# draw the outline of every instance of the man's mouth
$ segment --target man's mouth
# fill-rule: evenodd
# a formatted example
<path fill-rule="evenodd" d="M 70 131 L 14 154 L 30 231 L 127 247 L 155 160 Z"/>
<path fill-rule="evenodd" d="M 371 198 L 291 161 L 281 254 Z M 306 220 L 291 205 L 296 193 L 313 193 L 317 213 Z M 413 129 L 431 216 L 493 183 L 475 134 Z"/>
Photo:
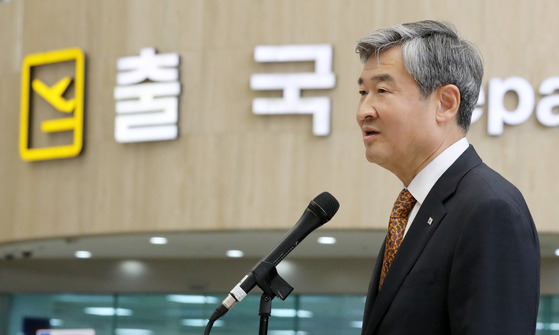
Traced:
<path fill-rule="evenodd" d="M 372 138 L 376 135 L 380 133 L 379 132 L 373 129 L 366 127 L 368 128 L 363 128 L 363 133 L 364 141 L 370 140 Z"/>

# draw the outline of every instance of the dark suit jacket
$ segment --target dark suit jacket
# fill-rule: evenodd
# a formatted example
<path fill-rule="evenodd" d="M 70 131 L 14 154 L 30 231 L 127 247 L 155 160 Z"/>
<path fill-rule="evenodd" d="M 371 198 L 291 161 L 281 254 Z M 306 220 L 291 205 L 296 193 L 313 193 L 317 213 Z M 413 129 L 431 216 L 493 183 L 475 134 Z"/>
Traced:
<path fill-rule="evenodd" d="M 365 308 L 362 335 L 432 335 L 455 334 L 521 335 L 534 334 L 538 309 L 540 256 L 538 237 L 530 212 L 520 192 L 501 176 L 483 163 L 471 145 L 442 176 L 436 183 L 421 206 L 393 262 L 380 292 L 378 285 L 384 247 L 380 251 L 371 282 Z"/>

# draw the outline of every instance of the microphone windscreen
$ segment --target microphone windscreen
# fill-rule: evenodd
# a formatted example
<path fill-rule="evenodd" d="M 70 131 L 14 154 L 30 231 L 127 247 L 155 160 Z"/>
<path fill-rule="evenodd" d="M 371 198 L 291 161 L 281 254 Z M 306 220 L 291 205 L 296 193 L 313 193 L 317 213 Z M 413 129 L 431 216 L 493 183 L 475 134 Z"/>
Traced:
<path fill-rule="evenodd" d="M 314 198 L 313 201 L 326 215 L 329 220 L 335 215 L 339 208 L 339 204 L 335 197 L 328 192 L 323 192 Z"/>

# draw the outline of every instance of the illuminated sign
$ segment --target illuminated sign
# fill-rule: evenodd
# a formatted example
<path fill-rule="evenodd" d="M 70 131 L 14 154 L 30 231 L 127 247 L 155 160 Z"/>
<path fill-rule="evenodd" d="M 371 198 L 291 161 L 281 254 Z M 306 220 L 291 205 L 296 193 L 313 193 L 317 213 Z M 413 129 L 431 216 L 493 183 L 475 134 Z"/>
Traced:
<path fill-rule="evenodd" d="M 20 124 L 19 148 L 21 159 L 28 161 L 34 161 L 73 157 L 81 152 L 83 145 L 84 101 L 84 84 L 85 56 L 81 49 L 74 48 L 27 55 L 23 61 L 22 70 Z M 73 97 L 68 97 L 70 91 L 73 91 Z M 56 135 L 52 133 L 63 133 Z"/>
<path fill-rule="evenodd" d="M 83 51 L 76 48 L 26 55 L 22 67 L 21 99 L 19 145 L 21 159 L 28 161 L 34 161 L 74 157 L 80 154 L 83 146 L 85 57 Z M 179 99 L 181 88 L 179 73 L 180 56 L 176 53 L 158 54 L 154 48 L 148 47 L 140 50 L 139 56 L 124 57 L 117 60 L 116 86 L 113 91 L 116 111 L 114 134 L 116 141 L 121 143 L 172 140 L 178 138 Z M 250 88 L 255 91 L 281 91 L 281 97 L 257 97 L 252 100 L 252 113 L 256 115 L 290 115 L 304 114 L 312 116 L 312 133 L 317 136 L 328 136 L 331 131 L 331 102 L 329 96 L 303 95 L 304 90 L 319 90 L 334 89 L 337 77 L 333 71 L 333 46 L 325 44 L 281 45 L 255 46 L 254 51 L 254 61 L 265 64 L 302 62 L 313 64 L 310 72 L 284 72 L 258 73 L 250 75 Z M 490 78 L 487 89 L 487 98 L 483 87 L 472 117 L 472 123 L 476 122 L 487 112 L 487 133 L 493 136 L 501 136 L 506 125 L 518 125 L 524 123 L 534 114 L 540 124 L 549 127 L 559 127 L 559 93 L 559 77 L 551 77 L 544 80 L 537 91 L 542 98 L 536 102 L 536 92 L 527 80 L 519 77 L 504 78 Z M 506 96 L 512 93 L 518 97 L 515 107 L 506 106 Z"/>
<path fill-rule="evenodd" d="M 179 55 L 175 53 L 165 54 L 156 54 L 155 48 L 143 48 L 138 56 L 120 58 L 117 63 L 118 73 L 116 78 L 117 84 L 114 90 L 114 97 L 116 101 L 115 136 L 116 141 L 121 143 L 170 140 L 178 138 L 178 97 L 181 91 L 179 79 Z"/>
<path fill-rule="evenodd" d="M 320 44 L 316 45 L 257 46 L 254 51 L 254 59 L 258 62 L 314 62 L 314 72 L 306 73 L 278 73 L 252 74 L 250 81 L 250 87 L 254 90 L 283 90 L 283 98 L 254 98 L 252 105 L 253 113 L 258 115 L 269 114 L 311 114 L 313 118 L 313 134 L 317 136 L 324 136 L 330 134 L 331 112 L 331 103 L 329 97 L 301 97 L 301 90 L 320 89 L 330 89 L 335 87 L 336 80 L 335 75 L 332 71 L 332 45 Z"/>

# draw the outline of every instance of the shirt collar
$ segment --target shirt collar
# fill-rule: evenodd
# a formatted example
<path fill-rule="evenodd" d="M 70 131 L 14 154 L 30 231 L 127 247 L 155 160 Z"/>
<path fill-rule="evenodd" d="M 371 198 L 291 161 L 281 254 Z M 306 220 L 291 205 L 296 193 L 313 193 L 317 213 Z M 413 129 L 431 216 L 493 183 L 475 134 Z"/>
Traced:
<path fill-rule="evenodd" d="M 417 174 L 408 186 L 408 190 L 420 205 L 422 204 L 433 186 L 442 175 L 458 158 L 470 145 L 465 137 L 453 144 L 440 154 Z"/>

